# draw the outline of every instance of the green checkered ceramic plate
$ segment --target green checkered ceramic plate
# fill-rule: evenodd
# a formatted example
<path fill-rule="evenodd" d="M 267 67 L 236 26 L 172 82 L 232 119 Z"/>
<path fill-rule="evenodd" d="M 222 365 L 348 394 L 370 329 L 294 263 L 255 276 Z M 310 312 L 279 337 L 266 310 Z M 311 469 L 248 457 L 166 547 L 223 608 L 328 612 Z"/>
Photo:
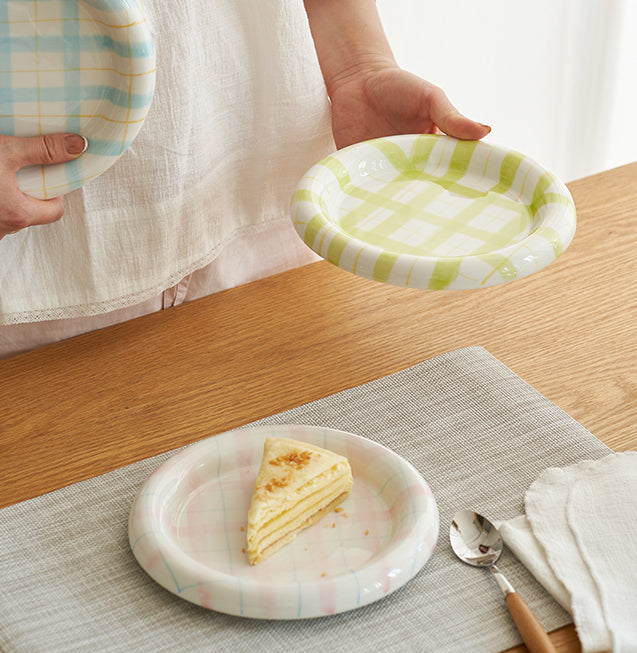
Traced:
<path fill-rule="evenodd" d="M 0 134 L 27 136 L 59 132 L 77 133 L 87 137 L 89 144 L 87 151 L 74 161 L 47 166 L 37 165 L 25 167 L 18 172 L 18 183 L 23 192 L 38 198 L 50 198 L 72 191 L 105 171 L 126 151 L 138 133 L 148 113 L 154 93 L 155 77 L 155 51 L 151 31 L 144 14 L 142 0 L 0 0 Z"/>
<path fill-rule="evenodd" d="M 543 268 L 557 258 L 571 242 L 576 228 L 575 207 L 566 186 L 551 173 L 520 153 L 483 142 L 461 141 L 446 136 L 430 135 L 404 135 L 367 141 L 341 150 L 312 167 L 300 182 L 292 198 L 291 208 L 294 225 L 304 242 L 322 257 L 345 270 L 380 282 L 425 289 L 467 289 L 489 286 L 524 277 Z"/>

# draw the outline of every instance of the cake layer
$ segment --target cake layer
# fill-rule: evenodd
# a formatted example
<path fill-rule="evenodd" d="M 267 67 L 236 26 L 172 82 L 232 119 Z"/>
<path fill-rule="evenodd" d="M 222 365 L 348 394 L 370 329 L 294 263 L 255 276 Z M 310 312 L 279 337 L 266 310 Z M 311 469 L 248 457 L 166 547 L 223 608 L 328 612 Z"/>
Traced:
<path fill-rule="evenodd" d="M 262 525 L 255 525 L 251 528 L 249 523 L 248 538 L 249 548 L 263 549 L 280 538 L 282 533 L 301 530 L 303 524 L 308 521 L 308 517 L 313 515 L 342 495 L 343 499 L 351 488 L 351 476 L 344 473 L 329 486 L 319 489 L 310 495 L 303 498 L 287 510 L 283 510 L 278 514 L 274 515 L 272 519 Z"/>
<path fill-rule="evenodd" d="M 284 546 L 292 542 L 298 533 L 320 521 L 323 517 L 334 509 L 346 499 L 349 492 L 349 490 L 338 495 L 335 499 L 306 519 L 306 521 L 295 528 L 283 533 L 279 538 L 267 546 L 258 548 L 250 555 L 249 560 L 251 564 L 257 564 L 273 554 Z"/>
<path fill-rule="evenodd" d="M 339 483 L 345 478 L 351 477 L 351 472 L 348 463 L 337 463 L 335 466 L 316 476 L 311 478 L 301 485 L 295 488 L 290 488 L 286 494 L 277 493 L 277 494 L 264 493 L 254 494 L 257 498 L 248 514 L 248 523 L 265 526 L 282 513 L 292 511 L 302 502 L 323 492 L 328 492 L 330 488 Z"/>
<path fill-rule="evenodd" d="M 264 454 L 255 484 L 251 505 L 248 513 L 247 538 L 249 559 L 252 564 L 258 563 L 292 540 L 298 532 L 315 523 L 347 497 L 353 482 L 350 465 L 345 457 L 313 445 L 283 438 L 267 438 L 264 445 Z"/>

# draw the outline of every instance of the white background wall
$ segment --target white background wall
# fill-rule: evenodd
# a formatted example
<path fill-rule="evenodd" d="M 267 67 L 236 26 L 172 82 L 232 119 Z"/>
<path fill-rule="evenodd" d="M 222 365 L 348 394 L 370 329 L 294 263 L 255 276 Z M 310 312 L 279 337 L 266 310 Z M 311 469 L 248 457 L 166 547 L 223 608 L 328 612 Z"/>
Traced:
<path fill-rule="evenodd" d="M 637 0 L 381 0 L 376 1 L 392 48 L 400 65 L 443 88 L 458 110 L 494 128 L 486 141 L 522 151 L 567 181 L 637 160 Z"/>

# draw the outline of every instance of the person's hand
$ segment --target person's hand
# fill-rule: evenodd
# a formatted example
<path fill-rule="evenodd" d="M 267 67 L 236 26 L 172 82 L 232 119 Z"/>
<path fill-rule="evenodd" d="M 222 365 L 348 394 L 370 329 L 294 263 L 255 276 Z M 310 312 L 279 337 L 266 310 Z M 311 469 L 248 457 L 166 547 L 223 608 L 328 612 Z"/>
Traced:
<path fill-rule="evenodd" d="M 337 149 L 360 141 L 391 135 L 413 133 L 444 133 L 459 139 L 478 140 L 486 136 L 491 131 L 489 127 L 465 117 L 453 106 L 442 89 L 394 65 L 374 68 L 369 71 L 351 74 L 344 78 L 333 81 L 330 91 L 332 107 L 332 129 Z"/>
<path fill-rule="evenodd" d="M 332 108 L 332 131 L 337 148 L 373 138 L 408 133 L 444 133 L 460 139 L 478 140 L 490 133 L 490 128 L 467 118 L 458 112 L 440 88 L 400 68 L 397 64 L 382 27 L 375 0 L 304 0 L 311 31 Z"/>
<path fill-rule="evenodd" d="M 60 219 L 64 211 L 64 202 L 62 196 L 45 200 L 36 199 L 25 194 L 19 189 L 17 177 L 18 170 L 28 165 L 62 163 L 75 159 L 85 151 L 88 142 L 82 137 L 75 134 L 50 134 L 36 137 L 19 137 L 0 135 L 0 238 L 30 226 L 51 223 Z"/>

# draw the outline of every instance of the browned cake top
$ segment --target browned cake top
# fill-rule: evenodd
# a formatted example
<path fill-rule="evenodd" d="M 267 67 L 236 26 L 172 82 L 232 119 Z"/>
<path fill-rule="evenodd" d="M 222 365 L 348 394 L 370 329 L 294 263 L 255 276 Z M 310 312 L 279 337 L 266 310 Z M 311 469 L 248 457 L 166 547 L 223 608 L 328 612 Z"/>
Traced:
<path fill-rule="evenodd" d="M 269 461 L 270 465 L 278 466 L 285 465 L 300 468 L 308 464 L 313 452 L 307 451 L 292 451 L 281 455 L 274 459 Z"/>
<path fill-rule="evenodd" d="M 291 451 L 281 455 L 269 461 L 269 464 L 278 467 L 283 467 L 299 469 L 307 465 L 312 457 L 312 452 L 305 450 L 303 451 Z M 281 477 L 271 479 L 263 488 L 268 492 L 273 492 L 274 488 L 281 488 L 287 486 L 290 480 L 290 476 L 284 473 Z"/>

